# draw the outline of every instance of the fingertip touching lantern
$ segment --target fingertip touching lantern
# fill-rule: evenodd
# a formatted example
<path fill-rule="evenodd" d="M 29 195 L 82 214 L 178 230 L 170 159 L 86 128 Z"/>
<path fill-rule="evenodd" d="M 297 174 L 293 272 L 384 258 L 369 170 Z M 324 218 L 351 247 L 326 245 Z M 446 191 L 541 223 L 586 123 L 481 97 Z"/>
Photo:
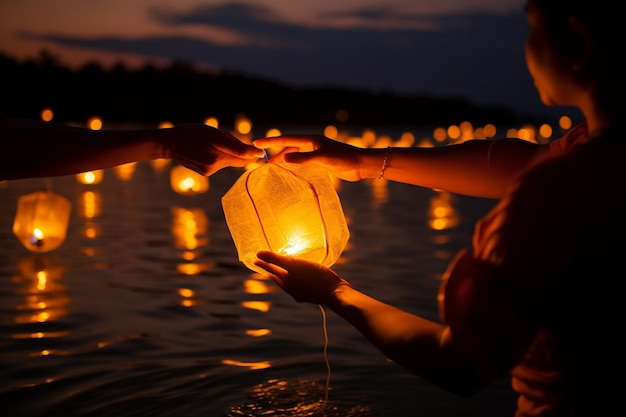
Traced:
<path fill-rule="evenodd" d="M 170 170 L 170 182 L 172 189 L 178 193 L 187 195 L 205 193 L 209 188 L 209 182 L 208 177 L 202 175 L 181 165 L 177 165 Z"/>
<path fill-rule="evenodd" d="M 61 246 L 65 239 L 67 232 L 72 204 L 65 198 L 48 190 L 49 191 L 41 191 L 21 196 L 18 201 L 16 214 L 14 219 L 13 232 L 20 242 L 29 250 L 35 252 L 48 252 Z"/>
<path fill-rule="evenodd" d="M 262 273 L 266 272 L 254 265 L 259 250 L 267 250 L 309 260 L 327 266 L 333 265 L 339 258 L 349 239 L 349 232 L 341 204 L 328 172 L 318 167 L 292 164 L 269 163 L 245 172 L 222 198 L 222 205 L 228 227 L 238 252 L 239 260 L 251 270 Z"/>

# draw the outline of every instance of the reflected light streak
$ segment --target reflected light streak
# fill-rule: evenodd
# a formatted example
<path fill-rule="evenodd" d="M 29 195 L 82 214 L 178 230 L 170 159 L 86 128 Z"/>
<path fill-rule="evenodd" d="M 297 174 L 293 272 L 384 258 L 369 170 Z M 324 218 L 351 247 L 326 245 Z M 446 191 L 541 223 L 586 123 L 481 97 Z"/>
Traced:
<path fill-rule="evenodd" d="M 89 219 L 97 217 L 101 214 L 102 197 L 100 193 L 101 192 L 89 190 L 82 193 L 78 202 L 80 212 L 84 217 Z"/>
<path fill-rule="evenodd" d="M 25 295 L 23 301 L 15 309 L 19 314 L 13 319 L 17 323 L 41 323 L 58 319 L 66 315 L 71 301 L 66 288 L 62 283 L 65 267 L 59 265 L 50 257 L 33 256 L 26 258 L 17 264 L 19 275 L 14 277 L 13 281 L 18 284 L 22 284 L 24 288 L 18 292 Z"/>
<path fill-rule="evenodd" d="M 250 279 L 243 282 L 244 292 L 248 294 L 266 294 L 270 292 L 269 286 L 264 282 Z"/>
<path fill-rule="evenodd" d="M 271 306 L 271 302 L 261 301 L 243 301 L 240 305 L 245 308 L 262 312 L 268 312 Z"/>
<path fill-rule="evenodd" d="M 254 337 L 258 337 L 267 336 L 272 334 L 272 331 L 269 329 L 251 329 L 246 331 L 246 334 Z"/>
<path fill-rule="evenodd" d="M 201 246 L 205 246 L 209 244 L 209 239 L 206 237 L 199 237 L 200 234 L 204 236 L 208 233 L 209 223 L 208 218 L 203 210 L 199 208 L 188 209 L 179 207 L 171 207 L 172 221 L 172 225 L 171 229 L 174 240 L 175 247 L 190 250 L 196 249 Z M 190 257 L 188 253 L 184 253 L 184 257 L 188 259 Z"/>
<path fill-rule="evenodd" d="M 205 263 L 182 263 L 178 264 L 176 269 L 180 273 L 189 276 L 197 275 L 205 271 L 209 271 L 215 267 L 215 264 L 211 262 Z"/>
<path fill-rule="evenodd" d="M 223 364 L 239 367 L 245 367 L 254 370 L 265 369 L 271 367 L 270 361 L 252 362 L 245 362 L 228 359 L 224 359 L 220 362 Z"/>

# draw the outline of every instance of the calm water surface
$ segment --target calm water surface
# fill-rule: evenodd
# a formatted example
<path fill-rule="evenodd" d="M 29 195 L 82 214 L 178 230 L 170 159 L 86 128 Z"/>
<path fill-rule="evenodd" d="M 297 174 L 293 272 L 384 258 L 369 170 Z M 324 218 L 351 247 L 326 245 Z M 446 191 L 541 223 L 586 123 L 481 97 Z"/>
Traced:
<path fill-rule="evenodd" d="M 222 213 L 220 198 L 243 171 L 235 169 L 223 170 L 210 178 L 210 190 L 200 195 L 179 195 L 169 187 L 169 165 L 161 167 L 142 161 L 126 179 L 115 169 L 106 169 L 100 185 L 80 185 L 73 176 L 0 183 L 0 403 L 6 416 L 479 416 L 512 416 L 516 401 L 507 381 L 492 386 L 477 396 L 466 400 L 449 394 L 392 364 L 351 327 L 328 310 L 327 317 L 329 374 L 324 357 L 324 316 L 317 305 L 296 303 L 269 281 L 240 265 Z M 432 319 L 437 319 L 436 297 L 440 276 L 455 253 L 470 242 L 473 223 L 492 206 L 492 202 L 382 181 L 339 184 L 338 191 L 352 232 L 349 244 L 334 269 L 360 289 L 383 300 Z M 41 254 L 28 252 L 11 232 L 17 200 L 21 195 L 43 189 L 47 185 L 70 200 L 73 206 L 67 240 L 57 251 Z M 439 227 L 431 225 L 438 215 Z"/>

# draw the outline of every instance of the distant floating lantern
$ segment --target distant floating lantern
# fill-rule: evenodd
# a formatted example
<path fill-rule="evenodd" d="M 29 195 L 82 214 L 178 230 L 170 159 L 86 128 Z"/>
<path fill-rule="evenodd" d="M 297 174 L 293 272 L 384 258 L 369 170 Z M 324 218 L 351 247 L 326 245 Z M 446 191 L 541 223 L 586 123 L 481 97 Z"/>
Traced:
<path fill-rule="evenodd" d="M 209 188 L 209 184 L 208 177 L 202 175 L 181 165 L 177 165 L 170 170 L 170 183 L 173 190 L 178 193 L 187 195 L 192 194 L 198 194 L 206 192 Z"/>
<path fill-rule="evenodd" d="M 50 191 L 41 191 L 25 195 L 19 198 L 13 226 L 13 233 L 28 250 L 35 252 L 47 252 L 56 249 L 64 242 L 67 232 L 72 204 L 65 198 Z"/>
<path fill-rule="evenodd" d="M 82 173 L 76 174 L 76 178 L 79 183 L 91 185 L 92 184 L 98 184 L 102 181 L 104 174 L 103 170 L 96 170 L 92 171 L 87 171 Z"/>
<path fill-rule="evenodd" d="M 278 164 L 270 163 L 245 172 L 222 198 L 222 204 L 227 224 L 238 252 L 239 260 L 250 269 L 262 273 L 266 272 L 254 265 L 258 250 L 266 250 L 294 256 L 328 266 L 333 265 L 339 258 L 349 239 L 349 232 L 341 203 L 327 171 L 314 167 L 290 164 Z"/>

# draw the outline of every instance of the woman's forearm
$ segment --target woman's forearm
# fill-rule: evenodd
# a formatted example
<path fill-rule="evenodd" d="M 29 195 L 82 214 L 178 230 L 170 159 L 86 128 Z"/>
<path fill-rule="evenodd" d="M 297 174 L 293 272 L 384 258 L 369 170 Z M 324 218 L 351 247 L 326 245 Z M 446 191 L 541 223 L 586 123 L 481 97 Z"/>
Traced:
<path fill-rule="evenodd" d="M 384 354 L 390 359 L 415 374 L 457 394 L 466 395 L 475 392 L 484 385 L 484 381 L 475 369 L 470 366 L 452 346 L 448 330 L 444 325 L 422 318 L 381 302 L 362 293 L 347 285 L 338 287 L 332 295 L 329 306 L 334 312 L 352 325 L 367 338 Z"/>
<path fill-rule="evenodd" d="M 519 173 L 543 151 L 541 146 L 521 140 L 511 139 L 504 139 L 496 141 L 472 140 L 456 145 L 431 148 L 398 148 L 367 150 L 361 159 L 361 171 L 364 177 L 377 178 L 382 171 L 384 160 L 388 158 L 384 172 L 384 178 L 399 182 L 479 197 L 492 198 L 500 198 Z"/>

